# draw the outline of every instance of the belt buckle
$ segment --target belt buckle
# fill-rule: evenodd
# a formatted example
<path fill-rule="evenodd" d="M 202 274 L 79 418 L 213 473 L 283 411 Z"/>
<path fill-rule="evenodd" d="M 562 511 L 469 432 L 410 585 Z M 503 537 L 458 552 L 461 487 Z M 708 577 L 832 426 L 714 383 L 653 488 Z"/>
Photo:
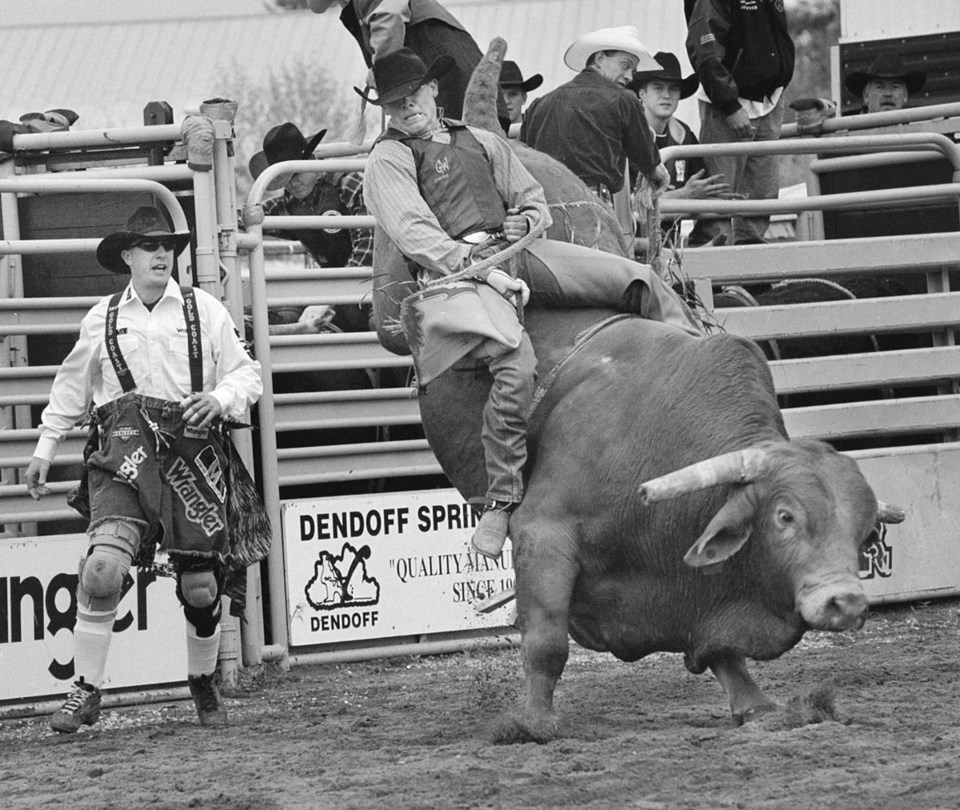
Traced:
<path fill-rule="evenodd" d="M 476 231 L 460 237 L 460 241 L 473 245 L 482 244 L 490 238 L 491 234 L 487 231 Z"/>

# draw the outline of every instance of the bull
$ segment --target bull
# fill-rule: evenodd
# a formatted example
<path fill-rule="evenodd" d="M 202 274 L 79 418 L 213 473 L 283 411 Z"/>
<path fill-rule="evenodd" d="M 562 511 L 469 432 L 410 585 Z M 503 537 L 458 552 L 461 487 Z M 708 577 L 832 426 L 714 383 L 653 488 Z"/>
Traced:
<path fill-rule="evenodd" d="M 525 499 L 510 517 L 526 692 L 507 739 L 547 741 L 558 733 L 553 694 L 568 657 L 568 636 L 583 646 L 632 662 L 655 651 L 680 652 L 691 672 L 712 671 L 725 691 L 736 723 L 776 708 L 751 678 L 745 661 L 773 659 L 794 647 L 808 629 L 840 631 L 861 627 L 869 606 L 858 576 L 858 552 L 880 521 L 900 521 L 902 514 L 879 503 L 854 461 L 821 442 L 788 438 L 765 357 L 752 341 L 725 333 L 698 338 L 661 323 L 603 311 L 529 309 L 525 321 L 538 357 L 540 382 L 529 419 Z M 445 473 L 466 499 L 481 498 L 487 487 L 479 427 L 491 380 L 484 366 L 465 360 L 429 384 L 419 403 L 426 435 Z M 382 251 L 375 276 L 375 319 L 385 344 L 394 349 L 398 336 L 384 327 L 398 309 L 397 291 L 409 287 L 406 267 Z M 549 203 L 556 199 L 549 180 L 544 185 Z"/>

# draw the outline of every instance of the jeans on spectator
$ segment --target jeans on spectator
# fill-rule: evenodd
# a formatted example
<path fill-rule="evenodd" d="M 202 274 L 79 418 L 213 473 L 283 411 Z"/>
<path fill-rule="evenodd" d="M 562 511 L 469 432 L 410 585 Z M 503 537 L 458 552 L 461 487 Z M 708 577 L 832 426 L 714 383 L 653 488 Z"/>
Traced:
<path fill-rule="evenodd" d="M 704 159 L 707 175 L 724 174 L 732 191 L 749 199 L 776 199 L 779 191 L 779 155 L 706 155 Z M 701 100 L 699 106 L 701 122 L 700 140 L 701 144 L 738 142 L 723 113 L 710 104 Z M 732 243 L 763 241 L 769 222 L 769 216 L 733 217 Z M 752 140 L 756 142 L 774 140 L 779 138 L 784 113 L 783 94 L 771 112 L 764 116 L 751 120 L 756 130 Z M 689 245 L 703 244 L 719 233 L 725 233 L 730 244 L 730 225 L 727 219 L 698 219 L 689 240 Z"/>

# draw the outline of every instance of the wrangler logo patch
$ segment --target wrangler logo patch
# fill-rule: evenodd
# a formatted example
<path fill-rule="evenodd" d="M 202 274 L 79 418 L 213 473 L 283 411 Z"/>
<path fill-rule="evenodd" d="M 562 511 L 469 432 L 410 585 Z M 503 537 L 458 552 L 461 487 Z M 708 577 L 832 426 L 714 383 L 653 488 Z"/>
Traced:
<path fill-rule="evenodd" d="M 136 438 L 141 435 L 139 428 L 128 426 L 122 426 L 115 429 L 111 432 L 111 438 L 120 440 L 122 442 L 128 441 L 132 438 Z"/>
<path fill-rule="evenodd" d="M 225 503 L 226 491 L 226 484 L 223 473 L 222 466 L 214 448 L 208 445 L 195 458 L 195 462 L 210 487 L 221 503 Z"/>
<path fill-rule="evenodd" d="M 218 512 L 217 507 L 206 498 L 198 485 L 197 478 L 182 458 L 176 457 L 167 472 L 167 480 L 185 507 L 185 515 L 187 519 L 199 526 L 208 537 L 212 537 L 215 533 L 224 529 L 225 525 Z"/>
<path fill-rule="evenodd" d="M 133 485 L 139 474 L 139 467 L 147 457 L 147 449 L 142 445 L 128 455 L 124 455 L 123 462 L 119 467 L 113 480 L 127 483 Z"/>
<path fill-rule="evenodd" d="M 437 173 L 440 178 L 445 178 L 449 175 L 450 167 L 449 158 L 445 157 L 440 157 L 436 162 L 435 166 Z"/>

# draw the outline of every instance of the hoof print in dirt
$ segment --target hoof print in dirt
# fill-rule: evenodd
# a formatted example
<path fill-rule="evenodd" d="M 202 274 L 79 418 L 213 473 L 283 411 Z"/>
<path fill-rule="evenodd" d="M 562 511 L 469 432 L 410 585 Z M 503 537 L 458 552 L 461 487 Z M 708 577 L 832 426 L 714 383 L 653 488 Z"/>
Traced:
<path fill-rule="evenodd" d="M 741 715 L 739 722 L 734 718 L 737 725 L 747 723 L 752 727 L 770 731 L 789 730 L 830 721 L 839 721 L 836 709 L 834 688 L 830 683 L 817 687 L 809 692 L 790 698 L 784 707 L 776 707 L 776 711 L 762 710 Z"/>

